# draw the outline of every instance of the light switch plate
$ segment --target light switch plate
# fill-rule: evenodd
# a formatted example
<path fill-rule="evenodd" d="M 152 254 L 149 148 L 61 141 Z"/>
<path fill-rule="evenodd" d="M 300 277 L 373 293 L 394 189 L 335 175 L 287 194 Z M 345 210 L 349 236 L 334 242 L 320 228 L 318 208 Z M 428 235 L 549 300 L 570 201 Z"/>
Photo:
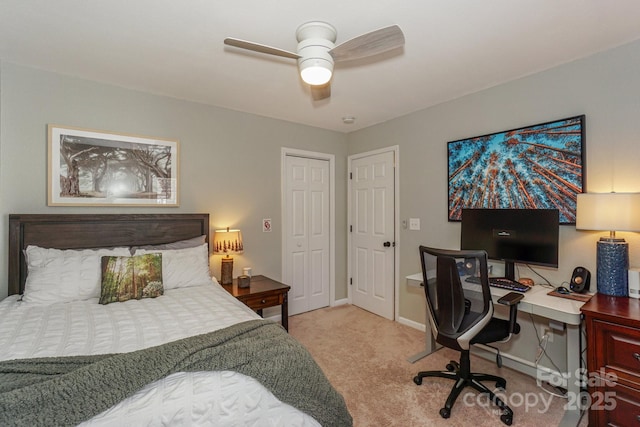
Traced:
<path fill-rule="evenodd" d="M 412 230 L 420 230 L 420 218 L 410 218 L 409 221 L 409 229 Z"/>
<path fill-rule="evenodd" d="M 272 230 L 272 225 L 271 221 L 273 221 L 269 218 L 266 218 L 262 220 L 262 231 L 265 232 L 271 232 Z"/>

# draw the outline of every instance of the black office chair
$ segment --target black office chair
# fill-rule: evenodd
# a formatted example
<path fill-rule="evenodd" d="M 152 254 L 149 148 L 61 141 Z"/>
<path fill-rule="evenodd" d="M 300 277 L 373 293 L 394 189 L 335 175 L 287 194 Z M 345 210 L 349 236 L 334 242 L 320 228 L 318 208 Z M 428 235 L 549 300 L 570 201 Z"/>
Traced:
<path fill-rule="evenodd" d="M 470 346 L 477 343 L 486 344 L 507 340 L 511 335 L 519 333 L 519 326 L 516 322 L 518 301 L 524 296 L 515 292 L 501 298 L 499 302 L 510 306 L 509 320 L 504 320 L 493 317 L 494 311 L 488 279 L 487 256 L 486 251 L 454 250 L 438 249 L 420 246 L 420 253 L 430 326 L 436 342 L 444 346 L 461 352 L 460 363 L 453 361 L 446 365 L 446 371 L 421 371 L 413 378 L 416 384 L 421 385 L 424 377 L 439 377 L 454 380 L 455 384 L 439 413 L 444 418 L 450 418 L 452 408 L 458 396 L 465 387 L 469 386 L 481 393 L 487 394 L 491 400 L 502 412 L 500 419 L 505 425 L 511 425 L 513 420 L 513 411 L 486 386 L 480 381 L 492 381 L 500 388 L 504 389 L 507 385 L 505 379 L 494 375 L 470 372 Z M 478 284 L 470 283 L 464 279 L 471 276 L 480 279 Z"/>

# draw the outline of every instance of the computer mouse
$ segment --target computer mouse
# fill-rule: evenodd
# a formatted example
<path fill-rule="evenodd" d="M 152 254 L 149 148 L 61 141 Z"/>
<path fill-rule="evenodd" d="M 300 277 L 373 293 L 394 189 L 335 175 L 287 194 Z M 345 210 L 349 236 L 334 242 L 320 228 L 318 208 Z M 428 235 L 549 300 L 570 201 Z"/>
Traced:
<path fill-rule="evenodd" d="M 524 285 L 532 287 L 533 285 L 534 287 L 534 282 L 531 278 L 521 277 L 518 280 L 518 282 Z"/>
<path fill-rule="evenodd" d="M 570 294 L 571 292 L 570 290 L 563 286 L 562 286 L 555 288 L 556 292 L 563 294 Z"/>

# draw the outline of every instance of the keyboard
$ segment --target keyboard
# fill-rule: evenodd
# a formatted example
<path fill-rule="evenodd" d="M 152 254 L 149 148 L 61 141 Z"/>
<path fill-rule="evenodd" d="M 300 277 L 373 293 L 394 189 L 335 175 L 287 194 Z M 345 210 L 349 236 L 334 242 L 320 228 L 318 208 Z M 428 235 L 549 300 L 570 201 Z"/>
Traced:
<path fill-rule="evenodd" d="M 506 278 L 489 277 L 489 285 L 493 287 L 504 289 L 512 291 L 522 292 L 526 292 L 531 288 L 528 286 L 520 283 Z M 464 280 L 469 283 L 480 284 L 480 278 L 476 276 L 469 276 Z"/>

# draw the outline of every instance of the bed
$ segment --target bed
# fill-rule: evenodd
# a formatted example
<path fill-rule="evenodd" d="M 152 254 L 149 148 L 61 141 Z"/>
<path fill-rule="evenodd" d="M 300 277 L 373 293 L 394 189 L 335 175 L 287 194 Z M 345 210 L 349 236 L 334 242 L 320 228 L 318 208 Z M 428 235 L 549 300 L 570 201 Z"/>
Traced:
<path fill-rule="evenodd" d="M 353 425 L 341 395 L 333 388 L 306 350 L 278 324 L 264 320 L 225 291 L 209 274 L 209 215 L 203 214 L 61 215 L 9 215 L 9 296 L 0 302 L 0 425 L 261 425 L 288 426 Z"/>

